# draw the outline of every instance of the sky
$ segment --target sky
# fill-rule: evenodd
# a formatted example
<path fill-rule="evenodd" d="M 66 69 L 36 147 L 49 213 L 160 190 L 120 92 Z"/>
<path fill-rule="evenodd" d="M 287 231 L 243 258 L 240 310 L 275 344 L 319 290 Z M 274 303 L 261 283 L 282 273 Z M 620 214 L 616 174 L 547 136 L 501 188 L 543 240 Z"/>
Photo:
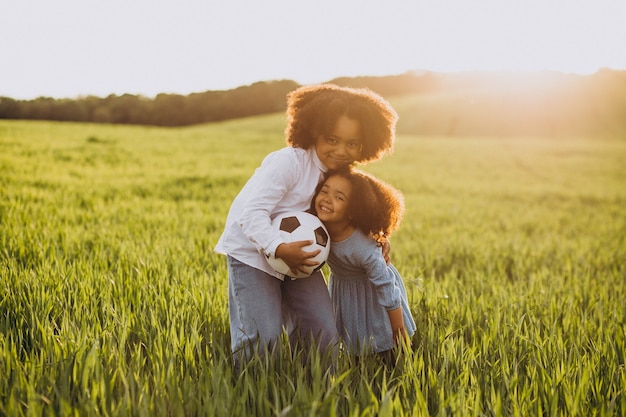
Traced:
<path fill-rule="evenodd" d="M 225 90 L 262 81 L 289 79 L 304 84 L 324 82 L 340 76 L 393 75 L 413 71 L 455 72 L 462 71 L 532 71 L 549 70 L 588 74 L 603 68 L 626 70 L 626 0 L 274 0 L 3 0 L 0 4 L 0 95 L 20 99 L 32 99 L 38 97 L 73 98 L 89 95 L 105 97 L 111 94 L 136 94 L 153 97 L 160 93 L 188 94 L 210 90 Z"/>

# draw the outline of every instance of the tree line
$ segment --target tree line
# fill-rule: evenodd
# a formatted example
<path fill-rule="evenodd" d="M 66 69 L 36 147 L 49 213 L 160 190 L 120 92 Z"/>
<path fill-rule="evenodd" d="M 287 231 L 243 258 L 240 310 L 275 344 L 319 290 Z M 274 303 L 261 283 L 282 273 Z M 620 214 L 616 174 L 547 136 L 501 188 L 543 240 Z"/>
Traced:
<path fill-rule="evenodd" d="M 16 100 L 9 97 L 0 97 L 0 119 L 22 119 L 148 125 L 165 126 L 183 126 L 283 111 L 286 107 L 286 94 L 299 87 L 299 83 L 289 80 L 263 81 L 231 90 L 194 93 L 188 95 L 170 94 L 160 94 L 152 99 L 144 96 L 128 94 L 120 95 L 110 95 L 104 98 L 93 96 L 80 97 L 75 99 L 63 98 L 40 97 L 32 100 Z M 429 77 L 418 77 L 409 73 L 397 76 L 375 77 L 337 78 L 334 82 L 345 85 L 367 86 L 385 96 L 410 91 L 417 91 L 430 82 Z"/>
<path fill-rule="evenodd" d="M 298 86 L 293 81 L 275 81 L 273 82 L 261 82 L 227 91 L 209 91 L 201 93 L 195 93 L 185 96 L 177 94 L 159 94 L 153 99 L 138 95 L 113 95 L 103 98 L 93 96 L 81 97 L 75 99 L 42 97 L 32 100 L 16 100 L 6 97 L 0 97 L 0 118 L 86 122 L 167 126 L 182 126 L 221 120 L 281 110 L 284 106 L 285 94 Z"/>
<path fill-rule="evenodd" d="M 390 76 L 343 77 L 328 81 L 337 85 L 369 88 L 387 98 L 406 94 L 408 100 L 402 100 L 400 131 L 418 134 L 473 134 L 523 132 L 550 134 L 557 132 L 570 132 L 626 134 L 626 72 L 605 69 L 591 75 L 576 75 L 553 72 L 525 73 L 471 73 L 445 74 L 426 72 L 411 72 Z M 113 95 L 103 98 L 93 96 L 81 97 L 75 99 L 42 97 L 32 100 L 17 100 L 7 97 L 0 97 L 0 119 L 23 119 L 165 126 L 184 126 L 284 111 L 286 107 L 286 94 L 301 85 L 291 80 L 263 81 L 226 91 L 208 91 L 186 95 L 172 94 L 160 94 L 153 98 L 129 94 Z"/>

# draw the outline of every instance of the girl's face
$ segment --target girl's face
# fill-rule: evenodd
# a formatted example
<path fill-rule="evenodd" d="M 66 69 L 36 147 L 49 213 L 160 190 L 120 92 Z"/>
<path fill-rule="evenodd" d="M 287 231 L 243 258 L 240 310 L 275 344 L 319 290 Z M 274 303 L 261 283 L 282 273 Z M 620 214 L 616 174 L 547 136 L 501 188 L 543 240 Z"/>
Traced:
<path fill-rule="evenodd" d="M 341 176 L 333 175 L 327 179 L 315 199 L 315 209 L 319 218 L 325 223 L 340 223 L 349 222 L 348 204 L 352 190 L 352 186 L 349 180 Z"/>
<path fill-rule="evenodd" d="M 361 127 L 359 122 L 346 116 L 342 115 L 338 119 L 333 131 L 328 135 L 322 134 L 317 138 L 315 146 L 317 155 L 321 162 L 329 169 L 337 169 L 351 164 L 360 158 L 362 148 Z"/>

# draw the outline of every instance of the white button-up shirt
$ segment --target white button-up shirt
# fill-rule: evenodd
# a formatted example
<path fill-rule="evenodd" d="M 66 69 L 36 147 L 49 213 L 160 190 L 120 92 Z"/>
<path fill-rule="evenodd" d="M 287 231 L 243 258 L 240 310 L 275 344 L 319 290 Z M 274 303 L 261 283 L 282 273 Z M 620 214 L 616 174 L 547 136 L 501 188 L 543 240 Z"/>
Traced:
<path fill-rule="evenodd" d="M 292 211 L 304 211 L 310 208 L 311 201 L 316 187 L 327 170 L 318 157 L 314 147 L 307 149 L 287 147 L 269 154 L 233 201 L 226 222 L 225 229 L 215 248 L 216 253 L 229 255 L 246 264 L 261 270 L 280 279 L 284 279 L 284 275 L 277 272 L 268 264 L 265 255 L 273 256 L 277 247 L 284 242 L 278 231 L 271 227 L 271 221 L 280 214 Z"/>

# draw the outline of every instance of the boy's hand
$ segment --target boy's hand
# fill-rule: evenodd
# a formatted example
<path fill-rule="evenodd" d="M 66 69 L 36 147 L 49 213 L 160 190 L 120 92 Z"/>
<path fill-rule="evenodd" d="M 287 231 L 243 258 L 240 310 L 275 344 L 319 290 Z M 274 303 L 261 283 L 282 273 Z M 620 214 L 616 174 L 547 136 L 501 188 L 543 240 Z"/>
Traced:
<path fill-rule="evenodd" d="M 385 241 L 380 244 L 382 248 L 382 254 L 387 265 L 389 265 L 391 259 L 390 257 L 391 247 L 389 239 L 386 239 Z"/>
<path fill-rule="evenodd" d="M 292 273 L 296 274 L 299 272 L 307 273 L 306 267 L 314 267 L 320 264 L 309 259 L 318 255 L 322 251 L 319 249 L 312 251 L 304 251 L 303 248 L 314 243 L 313 241 L 307 240 L 304 241 L 299 241 L 280 244 L 275 251 L 275 257 L 280 258 L 288 265 Z"/>

